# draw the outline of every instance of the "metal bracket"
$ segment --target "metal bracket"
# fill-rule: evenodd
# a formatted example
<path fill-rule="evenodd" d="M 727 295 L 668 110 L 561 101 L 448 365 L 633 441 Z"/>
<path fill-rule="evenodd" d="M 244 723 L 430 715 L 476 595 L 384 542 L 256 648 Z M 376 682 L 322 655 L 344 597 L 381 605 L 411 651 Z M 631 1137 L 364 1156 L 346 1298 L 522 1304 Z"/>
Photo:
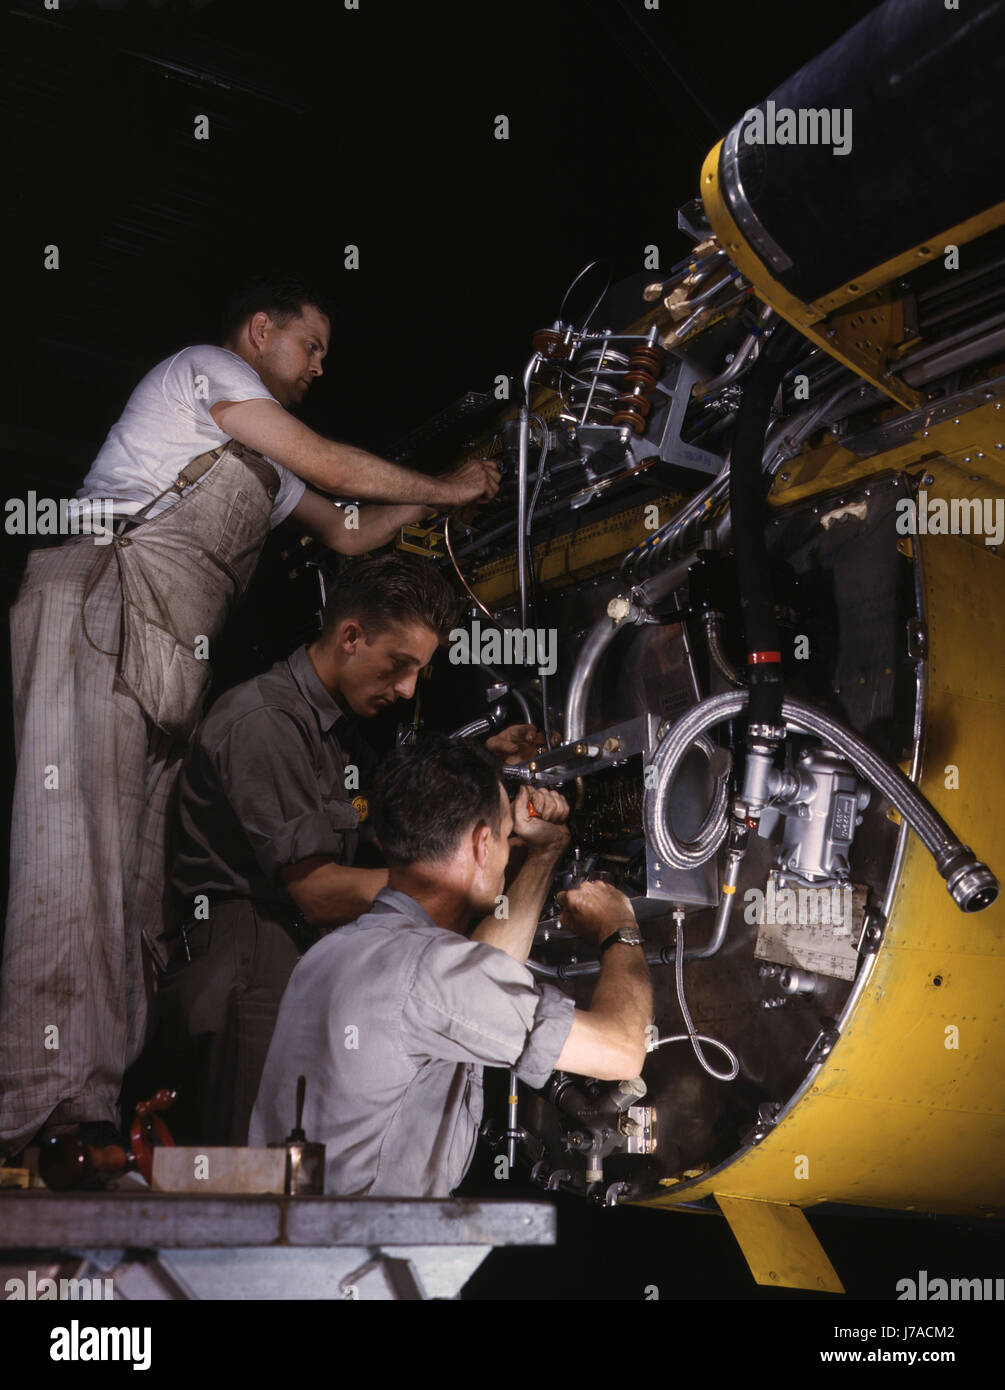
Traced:
<path fill-rule="evenodd" d="M 907 626 L 907 653 L 910 660 L 920 662 L 927 659 L 928 651 L 928 632 L 926 622 L 916 617 L 910 619 Z"/>
<path fill-rule="evenodd" d="M 840 1032 L 834 1020 L 830 1019 L 822 1019 L 822 1030 L 806 1055 L 805 1061 L 814 1065 L 822 1061 L 830 1054 L 840 1037 Z"/>
<path fill-rule="evenodd" d="M 767 1101 L 760 1104 L 758 1108 L 758 1118 L 752 1129 L 746 1134 L 742 1136 L 743 1142 L 755 1145 L 763 1141 L 775 1126 L 779 1114 L 782 1108 L 782 1103 L 774 1101 Z"/>
<path fill-rule="evenodd" d="M 866 914 L 860 939 L 856 948 L 862 954 L 873 954 L 877 952 L 882 940 L 886 925 L 886 918 L 878 910 L 872 910 Z"/>

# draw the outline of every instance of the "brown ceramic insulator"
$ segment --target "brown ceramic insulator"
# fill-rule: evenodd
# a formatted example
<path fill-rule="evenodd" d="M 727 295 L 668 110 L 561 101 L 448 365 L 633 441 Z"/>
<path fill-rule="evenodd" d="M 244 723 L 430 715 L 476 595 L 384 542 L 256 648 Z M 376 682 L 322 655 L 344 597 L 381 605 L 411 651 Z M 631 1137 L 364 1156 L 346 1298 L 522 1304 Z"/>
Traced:
<path fill-rule="evenodd" d="M 642 384 L 651 390 L 657 383 L 663 371 L 664 354 L 660 348 L 648 345 L 632 351 L 629 361 L 629 368 L 625 378 L 626 382 Z"/>
<path fill-rule="evenodd" d="M 630 409 L 626 407 L 613 415 L 612 423 L 616 426 L 628 426 L 635 433 L 640 435 L 645 432 L 646 424 L 645 417 L 634 407 Z"/>
<path fill-rule="evenodd" d="M 568 358 L 570 351 L 570 345 L 563 340 L 563 335 L 554 330 L 540 330 L 532 337 L 532 345 L 535 351 L 547 360 Z"/>
<path fill-rule="evenodd" d="M 618 396 L 613 404 L 617 411 L 634 409 L 641 413 L 644 418 L 648 417 L 653 404 L 637 389 L 635 393 Z"/>

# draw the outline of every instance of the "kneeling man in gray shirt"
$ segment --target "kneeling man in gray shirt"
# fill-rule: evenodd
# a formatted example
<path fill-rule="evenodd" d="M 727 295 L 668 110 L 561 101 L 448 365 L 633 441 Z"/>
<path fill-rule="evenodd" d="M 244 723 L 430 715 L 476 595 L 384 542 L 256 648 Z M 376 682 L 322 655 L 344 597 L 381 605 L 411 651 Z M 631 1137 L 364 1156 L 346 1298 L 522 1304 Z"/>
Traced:
<path fill-rule="evenodd" d="M 511 808 L 495 762 L 478 747 L 438 737 L 393 753 L 379 773 L 373 800 L 374 828 L 390 871 L 369 912 L 325 937 L 296 966 L 284 995 L 251 1121 L 250 1142 L 255 1147 L 282 1140 L 291 1127 L 297 1076 L 308 1078 L 303 1124 L 311 1139 L 326 1144 L 326 1192 L 339 1195 L 445 1197 L 459 1184 L 473 1156 L 482 1109 L 482 1067 L 512 1067 L 530 1087 L 541 1087 L 556 1068 L 607 1080 L 636 1077 L 645 1059 L 645 1031 L 652 1014 L 651 984 L 642 948 L 618 939 L 605 952 L 590 1011 L 582 1010 L 553 986 L 536 984 L 525 962 L 551 878 L 567 842 L 567 804 L 556 791 L 521 788 Z M 564 921 L 595 945 L 636 924 L 629 900 L 607 884 L 588 882 L 565 896 Z M 505 890 L 511 833 L 527 848 L 522 869 Z"/>

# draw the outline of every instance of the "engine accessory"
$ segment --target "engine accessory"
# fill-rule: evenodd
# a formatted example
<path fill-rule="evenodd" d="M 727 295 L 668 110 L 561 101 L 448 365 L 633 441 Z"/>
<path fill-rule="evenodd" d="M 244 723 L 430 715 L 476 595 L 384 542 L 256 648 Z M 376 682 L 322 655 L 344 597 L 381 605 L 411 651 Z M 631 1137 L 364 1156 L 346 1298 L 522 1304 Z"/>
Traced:
<path fill-rule="evenodd" d="M 780 818 L 785 822 L 783 843 L 776 862 L 783 875 L 818 885 L 848 880 L 850 871 L 848 854 L 861 814 L 870 801 L 870 790 L 856 779 L 850 767 L 840 755 L 825 748 L 814 753 L 807 749 L 799 755 L 796 773 L 785 775 L 785 786 L 760 813 L 759 834 L 768 836 Z"/>
<path fill-rule="evenodd" d="M 877 788 L 902 814 L 931 853 L 953 899 L 962 910 L 970 912 L 986 908 L 997 898 L 1000 885 L 990 869 L 959 841 L 923 795 L 897 768 L 890 765 L 857 735 L 820 710 L 788 697 L 782 704 L 782 716 L 789 728 L 813 733 L 839 750 L 867 781 Z M 654 760 L 658 769 L 659 785 L 668 785 L 687 751 L 705 730 L 740 713 L 748 706 L 748 691 L 734 691 L 707 698 L 677 721 L 658 748 Z M 662 828 L 662 802 L 655 789 L 646 789 L 644 807 L 646 835 L 655 841 Z"/>

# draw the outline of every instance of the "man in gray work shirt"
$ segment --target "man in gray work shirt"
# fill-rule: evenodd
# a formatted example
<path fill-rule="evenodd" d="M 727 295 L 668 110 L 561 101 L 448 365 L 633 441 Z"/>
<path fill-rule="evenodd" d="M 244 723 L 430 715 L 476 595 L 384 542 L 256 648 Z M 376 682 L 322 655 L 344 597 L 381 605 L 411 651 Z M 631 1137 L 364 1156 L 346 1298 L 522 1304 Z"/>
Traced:
<path fill-rule="evenodd" d="M 512 1066 L 526 1083 L 539 1088 L 556 1068 L 607 1079 L 635 1078 L 642 1068 L 652 1003 L 649 975 L 629 900 L 607 884 L 587 883 L 565 895 L 564 918 L 577 933 L 605 947 L 591 1010 L 580 1010 L 553 986 L 537 986 L 524 963 L 556 864 L 565 850 L 567 805 L 558 792 L 522 787 L 511 809 L 496 768 L 477 748 L 440 738 L 395 753 L 381 769 L 374 794 L 374 825 L 391 873 L 369 912 L 330 935 L 309 951 L 294 971 L 283 1000 L 251 1122 L 250 1144 L 258 1146 L 282 1139 L 291 1127 L 297 1076 L 307 1077 L 304 1125 L 311 1139 L 326 1144 L 326 1192 L 341 1195 L 444 1197 L 458 1185 L 472 1158 L 481 1114 L 483 1065 Z M 527 848 L 523 868 L 504 893 L 511 830 Z"/>
<path fill-rule="evenodd" d="M 282 993 L 300 954 L 323 933 L 364 913 L 387 880 L 387 870 L 354 866 L 360 823 L 367 821 L 370 751 L 356 724 L 396 700 L 412 697 L 418 674 L 451 630 L 458 604 L 451 588 L 428 560 L 392 555 L 349 565 L 330 589 L 321 636 L 265 673 L 225 693 L 212 708 L 193 740 L 180 779 L 172 880 L 185 925 L 161 984 L 162 1041 L 191 1074 L 172 1078 L 178 1090 L 196 1094 L 199 1120 L 178 1113 L 178 1137 L 206 1144 L 243 1144 Z M 521 739 L 539 737 L 530 726 L 518 725 L 497 734 L 487 744 L 499 757 L 529 755 Z"/>
<path fill-rule="evenodd" d="M 373 758 L 355 722 L 414 692 L 416 677 L 450 629 L 458 606 L 451 589 L 429 563 L 408 557 L 389 556 L 352 565 L 330 589 L 322 635 L 263 674 L 228 691 L 217 701 L 196 733 L 182 769 L 171 877 L 184 926 L 160 986 L 163 1038 L 170 1052 L 187 1059 L 190 1073 L 174 1083 L 196 1094 L 200 1120 L 192 1136 L 202 1143 L 243 1144 L 282 992 L 299 956 L 321 933 L 364 912 L 387 879 L 386 870 L 353 867 L 361 820 L 366 820 L 368 775 Z"/>

